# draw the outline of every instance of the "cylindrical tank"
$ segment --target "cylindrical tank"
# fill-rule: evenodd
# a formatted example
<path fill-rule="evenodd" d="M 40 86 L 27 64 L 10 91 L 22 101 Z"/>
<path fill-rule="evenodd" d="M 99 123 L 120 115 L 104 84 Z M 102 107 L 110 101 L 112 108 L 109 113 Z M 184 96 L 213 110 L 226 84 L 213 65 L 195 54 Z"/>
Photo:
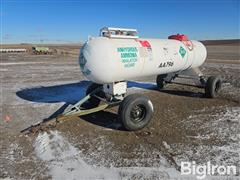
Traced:
<path fill-rule="evenodd" d="M 203 64 L 206 58 L 207 53 L 204 45 L 197 41 L 190 41 L 190 45 L 178 40 L 170 39 L 114 39 L 106 37 L 96 37 L 98 38 L 93 38 L 87 41 L 81 49 L 79 60 L 81 70 L 86 77 L 93 82 L 100 84 L 110 83 L 120 81 L 129 80 L 146 76 L 165 74 L 175 72 L 180 72 L 189 68 L 197 67 Z"/>

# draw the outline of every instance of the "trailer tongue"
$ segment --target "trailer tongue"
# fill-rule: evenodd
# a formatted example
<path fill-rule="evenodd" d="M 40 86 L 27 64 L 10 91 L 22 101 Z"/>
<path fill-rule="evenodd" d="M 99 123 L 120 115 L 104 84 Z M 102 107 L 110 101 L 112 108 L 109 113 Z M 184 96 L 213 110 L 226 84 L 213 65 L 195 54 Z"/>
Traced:
<path fill-rule="evenodd" d="M 93 113 L 107 109 L 112 107 L 117 106 L 122 102 L 120 101 L 115 101 L 109 102 L 102 98 L 97 95 L 100 92 L 102 92 L 102 87 L 99 87 L 92 92 L 88 94 L 82 99 L 75 104 L 74 105 L 70 105 L 65 109 L 63 113 L 57 116 L 56 118 L 46 119 L 39 123 L 31 126 L 21 131 L 21 133 L 29 134 L 30 133 L 37 133 L 41 131 L 46 131 L 53 128 L 57 126 L 57 124 L 61 123 L 65 121 L 76 119 L 76 117 Z M 91 105 L 89 104 L 92 98 L 96 98 L 100 101 L 102 101 L 101 105 L 99 105 L 96 107 L 89 108 L 85 107 Z"/>

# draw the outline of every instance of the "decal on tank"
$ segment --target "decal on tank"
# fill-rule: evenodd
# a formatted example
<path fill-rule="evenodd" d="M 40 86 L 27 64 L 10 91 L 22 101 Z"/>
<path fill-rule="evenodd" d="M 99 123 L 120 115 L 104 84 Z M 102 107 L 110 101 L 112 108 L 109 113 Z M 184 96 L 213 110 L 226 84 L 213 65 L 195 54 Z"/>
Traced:
<path fill-rule="evenodd" d="M 180 47 L 179 52 L 182 58 L 184 58 L 185 54 L 186 54 L 186 50 L 181 46 Z"/>
<path fill-rule="evenodd" d="M 89 69 L 85 69 L 81 71 L 83 72 L 82 73 L 87 76 L 91 74 L 91 71 Z"/>
<path fill-rule="evenodd" d="M 87 76 L 91 74 L 91 71 L 85 67 L 85 66 L 87 62 L 87 61 L 84 56 L 83 51 L 82 53 L 81 51 L 80 56 L 79 62 L 82 73 Z"/>
<path fill-rule="evenodd" d="M 149 42 L 145 40 L 135 40 L 138 42 L 143 46 L 141 47 L 151 48 L 151 46 Z"/>
<path fill-rule="evenodd" d="M 135 47 L 118 47 L 117 50 L 118 54 L 119 53 L 121 60 L 121 61 L 124 65 L 125 69 L 126 68 L 134 67 L 136 62 L 137 62 L 138 54 L 138 49 Z"/>
<path fill-rule="evenodd" d="M 148 42 L 150 41 L 144 40 L 140 40 L 136 39 L 136 41 L 140 43 L 142 47 L 146 48 L 147 49 L 147 53 L 150 61 L 154 60 L 153 59 L 152 48 L 150 43 Z"/>
<path fill-rule="evenodd" d="M 80 58 L 79 62 L 81 70 L 83 70 L 87 61 L 86 60 L 83 55 L 83 53 L 80 54 Z"/>

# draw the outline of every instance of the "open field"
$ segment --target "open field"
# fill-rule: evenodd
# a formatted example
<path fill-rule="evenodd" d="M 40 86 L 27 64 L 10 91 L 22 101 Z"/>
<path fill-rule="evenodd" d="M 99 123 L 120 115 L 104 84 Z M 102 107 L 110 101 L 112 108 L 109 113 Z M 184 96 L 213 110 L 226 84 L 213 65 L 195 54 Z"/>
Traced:
<path fill-rule="evenodd" d="M 85 95 L 85 91 L 90 82 L 83 77 L 79 69 L 77 57 L 80 45 L 64 46 L 51 45 L 59 51 L 69 53 L 57 53 L 53 55 L 34 55 L 26 53 L 1 54 L 0 77 L 1 81 L 0 128 L 1 132 L 0 179 L 80 179 L 135 179 L 195 179 L 191 176 L 180 176 L 179 168 L 182 161 L 196 161 L 196 164 L 204 164 L 210 161 L 214 164 L 223 165 L 234 165 L 240 168 L 240 84 L 239 80 L 240 66 L 240 60 L 239 41 L 226 42 L 221 40 L 216 42 L 207 42 L 208 57 L 206 63 L 200 68 L 206 75 L 221 75 L 224 81 L 223 88 L 219 97 L 215 99 L 208 99 L 203 97 L 203 90 L 197 88 L 171 84 L 167 86 L 165 90 L 158 91 L 155 86 L 155 76 L 128 82 L 129 93 L 137 92 L 146 94 L 152 100 L 155 112 L 152 121 L 149 126 L 138 132 L 128 132 L 123 129 L 117 117 L 117 108 L 77 118 L 61 124 L 49 132 L 43 132 L 37 135 L 24 135 L 20 133 L 21 130 L 46 118 L 54 116 L 62 111 L 67 105 L 75 102 Z M 231 179 L 240 179 L 239 170 L 237 176 L 232 176 Z M 221 180 L 225 177 L 216 177 Z M 13 47 L 9 45 L 3 47 Z M 23 46 L 13 46 L 18 48 Z"/>

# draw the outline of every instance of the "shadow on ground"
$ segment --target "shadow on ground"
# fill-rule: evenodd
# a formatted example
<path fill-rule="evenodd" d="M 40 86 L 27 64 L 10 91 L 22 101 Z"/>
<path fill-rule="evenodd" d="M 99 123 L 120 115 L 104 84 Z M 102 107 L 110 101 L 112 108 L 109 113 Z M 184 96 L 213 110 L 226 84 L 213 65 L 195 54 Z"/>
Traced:
<path fill-rule="evenodd" d="M 67 106 L 71 104 L 74 104 L 85 96 L 86 91 L 87 87 L 92 83 L 85 80 L 80 82 L 60 85 L 48 86 L 43 86 L 31 88 L 23 89 L 15 93 L 17 96 L 25 100 L 38 103 L 57 103 L 64 102 L 64 105 L 61 107 L 49 117 L 44 120 L 45 122 L 49 119 L 54 118 L 58 115 L 62 113 Z M 118 121 L 117 115 L 114 113 L 105 111 L 101 111 L 96 113 L 83 116 L 81 118 L 91 123 L 104 127 L 108 128 L 121 130 L 122 129 L 121 125 Z M 129 81 L 128 84 L 128 88 L 154 89 L 156 85 L 149 83 L 144 83 Z"/>
<path fill-rule="evenodd" d="M 30 102 L 49 103 L 54 103 L 63 102 L 71 104 L 75 103 L 85 96 L 85 93 L 87 88 L 91 83 L 92 82 L 88 81 L 85 80 L 80 82 L 67 84 L 50 86 L 43 86 L 31 88 L 23 89 L 17 92 L 16 91 L 17 96 L 25 100 L 32 101 Z M 140 82 L 128 81 L 128 88 L 133 88 L 152 89 L 156 89 L 156 85 L 149 83 L 144 83 Z"/>
<path fill-rule="evenodd" d="M 62 113 L 67 106 L 71 104 L 74 104 L 85 96 L 86 90 L 91 83 L 92 82 L 84 80 L 79 82 L 67 84 L 50 86 L 43 86 L 31 88 L 23 89 L 17 92 L 16 91 L 17 96 L 21 98 L 32 102 L 43 103 L 57 103 L 64 102 L 64 105 L 61 107 L 49 117 L 44 120 L 47 120 L 53 118 Z M 91 123 L 101 126 L 114 129 L 121 129 L 121 125 L 119 123 L 117 119 L 117 115 L 113 113 L 105 111 L 100 112 L 83 116 L 81 118 Z M 137 88 L 151 90 L 157 90 L 156 85 L 152 83 L 142 82 L 128 81 L 128 88 Z M 199 94 L 188 91 L 166 90 L 161 90 L 160 92 L 181 96 L 199 97 Z"/>

